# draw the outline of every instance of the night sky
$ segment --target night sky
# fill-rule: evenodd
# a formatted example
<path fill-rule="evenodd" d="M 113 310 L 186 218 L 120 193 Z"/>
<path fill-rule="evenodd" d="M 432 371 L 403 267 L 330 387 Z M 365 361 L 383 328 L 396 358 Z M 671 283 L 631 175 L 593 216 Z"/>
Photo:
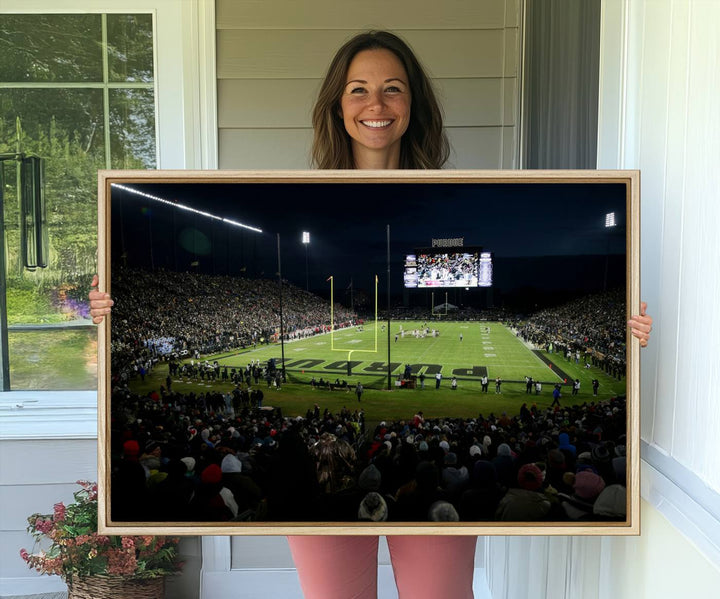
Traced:
<path fill-rule="evenodd" d="M 335 275 L 336 294 L 353 280 L 355 289 L 371 289 L 375 273 L 380 277 L 380 289 L 384 293 L 387 274 L 386 225 L 390 225 L 391 291 L 402 292 L 402 264 L 405 254 L 432 245 L 432 239 L 463 237 L 465 246 L 479 246 L 494 253 L 495 293 L 508 293 L 521 287 L 578 287 L 589 292 L 625 281 L 625 185 L 612 183 L 386 183 L 181 183 L 132 184 L 131 188 L 262 229 L 263 233 L 247 231 L 114 188 L 111 199 L 113 265 L 123 261 L 129 266 L 241 276 L 277 277 L 277 237 L 279 233 L 282 276 L 304 289 L 307 280 L 311 291 L 328 292 L 327 277 Z M 605 214 L 615 212 L 618 226 L 605 228 Z M 312 239 L 306 248 L 301 242 L 302 231 L 309 231 Z"/>

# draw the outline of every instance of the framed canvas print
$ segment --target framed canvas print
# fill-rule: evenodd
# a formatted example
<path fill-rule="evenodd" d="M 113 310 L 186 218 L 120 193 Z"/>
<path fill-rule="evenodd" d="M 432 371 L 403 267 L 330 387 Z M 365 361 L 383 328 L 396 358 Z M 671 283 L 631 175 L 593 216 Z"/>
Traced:
<path fill-rule="evenodd" d="M 100 328 L 99 448 L 100 530 L 110 534 L 468 534 L 614 535 L 639 533 L 639 342 L 628 333 L 627 319 L 639 310 L 639 173 L 635 171 L 322 171 L 310 172 L 158 171 L 101 171 L 99 175 L 100 221 L 100 289 L 110 292 L 115 306 Z"/>

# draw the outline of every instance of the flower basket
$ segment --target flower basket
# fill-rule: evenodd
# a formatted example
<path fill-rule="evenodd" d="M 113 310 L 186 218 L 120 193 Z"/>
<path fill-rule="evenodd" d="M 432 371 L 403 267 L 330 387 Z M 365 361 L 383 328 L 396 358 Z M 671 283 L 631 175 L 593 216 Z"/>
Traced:
<path fill-rule="evenodd" d="M 28 519 L 28 531 L 35 539 L 34 553 L 22 549 L 19 554 L 27 564 L 41 574 L 58 575 L 67 583 L 69 599 L 163 599 L 165 578 L 180 571 L 182 566 L 178 558 L 178 539 L 159 536 L 110 536 L 97 534 L 98 501 L 96 483 L 78 481 L 82 489 L 74 493 L 75 502 L 68 505 L 55 504 L 53 514 L 33 514 Z"/>
<path fill-rule="evenodd" d="M 68 599 L 163 599 L 165 587 L 165 577 L 146 579 L 135 579 L 118 576 L 103 576 L 97 575 L 84 578 L 77 578 L 68 583 Z"/>

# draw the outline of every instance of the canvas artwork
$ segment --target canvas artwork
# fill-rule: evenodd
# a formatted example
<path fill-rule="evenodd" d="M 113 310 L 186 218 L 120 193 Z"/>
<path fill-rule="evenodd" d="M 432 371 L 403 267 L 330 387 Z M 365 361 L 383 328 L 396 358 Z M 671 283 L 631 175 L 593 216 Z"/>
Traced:
<path fill-rule="evenodd" d="M 628 333 L 626 321 L 639 305 L 638 171 L 381 172 L 100 171 L 100 286 L 110 292 L 116 304 L 100 330 L 100 432 L 101 529 L 112 533 L 253 534 L 639 534 L 639 344 Z"/>

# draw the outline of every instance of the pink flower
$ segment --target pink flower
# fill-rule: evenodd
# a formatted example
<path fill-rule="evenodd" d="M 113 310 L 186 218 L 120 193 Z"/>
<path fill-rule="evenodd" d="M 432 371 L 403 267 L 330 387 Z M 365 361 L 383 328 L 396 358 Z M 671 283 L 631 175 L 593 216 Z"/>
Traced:
<path fill-rule="evenodd" d="M 137 565 L 137 561 L 134 552 L 124 549 L 110 549 L 108 552 L 108 573 L 112 575 L 129 575 L 134 573 Z"/>
<path fill-rule="evenodd" d="M 66 508 L 62 502 L 54 504 L 54 520 L 57 522 L 64 521 L 66 514 Z"/>
<path fill-rule="evenodd" d="M 121 543 L 123 548 L 130 549 L 134 548 L 135 544 L 134 540 L 130 537 L 123 537 Z"/>
<path fill-rule="evenodd" d="M 50 520 L 46 520 L 39 517 L 35 522 L 35 528 L 43 534 L 47 534 L 51 531 L 53 527 L 53 522 Z"/>
<path fill-rule="evenodd" d="M 20 550 L 20 555 L 22 559 L 26 562 L 30 562 L 29 561 L 30 556 L 26 549 L 25 550 L 24 548 Z"/>

